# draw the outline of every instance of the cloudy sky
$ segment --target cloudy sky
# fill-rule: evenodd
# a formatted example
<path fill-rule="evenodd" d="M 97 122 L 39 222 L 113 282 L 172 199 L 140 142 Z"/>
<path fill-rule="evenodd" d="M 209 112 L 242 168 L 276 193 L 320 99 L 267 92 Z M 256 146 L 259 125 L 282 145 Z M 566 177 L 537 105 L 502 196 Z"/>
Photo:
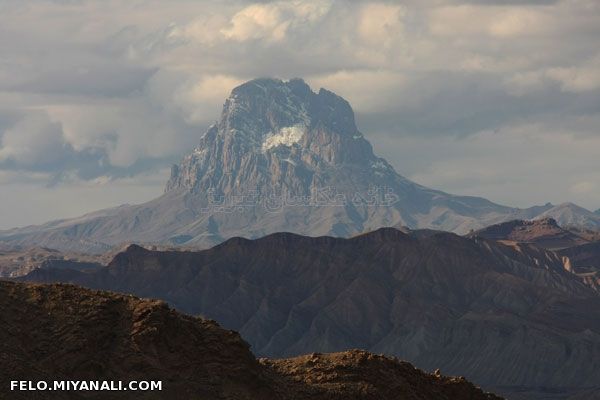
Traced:
<path fill-rule="evenodd" d="M 0 0 L 0 228 L 37 223 L 120 204 L 142 202 L 161 193 L 171 164 L 192 149 L 205 128 L 217 118 L 225 97 L 234 86 L 253 77 L 303 77 L 315 90 L 323 86 L 349 99 L 355 110 L 359 129 L 401 174 L 426 185 L 459 194 L 480 195 L 503 204 L 517 206 L 572 201 L 593 210 L 600 208 L 600 3 L 596 0 L 529 1 L 441 0 L 377 2 L 324 0 L 306 1 L 112 0 Z"/>

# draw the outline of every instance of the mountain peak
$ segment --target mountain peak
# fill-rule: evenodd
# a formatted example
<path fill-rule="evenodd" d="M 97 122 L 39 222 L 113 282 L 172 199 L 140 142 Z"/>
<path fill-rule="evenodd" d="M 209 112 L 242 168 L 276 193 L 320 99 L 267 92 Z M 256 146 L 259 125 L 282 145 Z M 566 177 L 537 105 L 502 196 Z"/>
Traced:
<path fill-rule="evenodd" d="M 264 193 L 272 191 L 264 185 L 284 187 L 301 196 L 308 194 L 318 184 L 325 182 L 324 172 L 349 164 L 378 177 L 394 172 L 389 164 L 375 156 L 369 143 L 357 129 L 352 108 L 345 99 L 326 89 L 320 89 L 317 94 L 301 79 L 297 78 L 287 81 L 269 78 L 259 78 L 247 82 L 233 89 L 224 105 L 220 120 L 203 135 L 199 145 L 193 153 L 185 157 L 182 164 L 173 168 L 167 190 L 184 189 L 202 192 L 213 189 L 220 193 L 244 192 L 255 190 Z M 365 183 L 368 187 L 372 179 Z"/>
<path fill-rule="evenodd" d="M 75 219 L 49 223 L 41 227 L 33 227 L 0 232 L 0 239 L 15 244 L 35 243 L 62 249 L 103 249 L 133 241 L 146 244 L 213 245 L 235 236 L 254 238 L 281 231 L 305 234 L 349 237 L 385 226 L 403 226 L 415 229 L 445 230 L 462 233 L 506 220 L 552 217 L 562 226 L 577 224 L 591 229 L 600 226 L 600 215 L 572 206 L 542 206 L 520 209 L 502 206 L 478 197 L 453 195 L 421 186 L 399 175 L 385 159 L 376 156 L 370 143 L 357 128 L 352 108 L 348 101 L 329 90 L 322 88 L 315 92 L 301 79 L 286 80 L 259 77 L 233 89 L 224 104 L 220 118 L 199 137 L 198 146 L 173 167 L 163 195 L 144 204 L 104 210 Z M 432 232 L 420 231 L 414 235 L 427 236 Z"/>
<path fill-rule="evenodd" d="M 537 216 L 536 219 L 540 219 L 550 217 L 556 220 L 558 224 L 562 226 L 573 225 L 588 229 L 597 229 L 600 225 L 600 220 L 598 214 L 595 213 L 573 203 L 569 202 L 565 202 L 555 206 Z"/>
<path fill-rule="evenodd" d="M 255 95 L 260 92 L 290 90 L 297 94 L 305 93 L 304 94 L 313 93 L 309 85 L 301 78 L 293 78 L 289 80 L 284 80 L 276 78 L 264 77 L 250 80 L 241 84 L 233 89 L 232 90 L 230 96 L 243 95 L 249 94 L 250 95 Z"/>
<path fill-rule="evenodd" d="M 145 248 L 137 244 L 133 243 L 131 244 L 129 244 L 124 251 L 124 253 L 132 254 L 133 253 L 144 253 L 149 251 Z"/>
<path fill-rule="evenodd" d="M 322 88 L 316 94 L 305 81 L 297 77 L 288 81 L 271 78 L 260 78 L 246 82 L 233 89 L 224 106 L 221 118 L 220 129 L 225 129 L 226 133 L 239 132 L 260 140 L 260 136 L 275 134 L 282 129 L 299 126 L 309 129 L 313 129 L 321 125 L 336 133 L 356 136 L 358 131 L 356 127 L 352 108 L 346 100 L 332 92 Z"/>

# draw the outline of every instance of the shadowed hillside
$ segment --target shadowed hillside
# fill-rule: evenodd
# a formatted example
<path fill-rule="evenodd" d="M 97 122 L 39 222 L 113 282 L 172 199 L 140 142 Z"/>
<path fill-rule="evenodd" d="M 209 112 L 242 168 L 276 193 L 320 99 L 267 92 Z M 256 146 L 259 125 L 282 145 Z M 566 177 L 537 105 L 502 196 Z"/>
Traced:
<path fill-rule="evenodd" d="M 428 370 L 440 368 L 446 373 L 462 375 L 487 387 L 501 387 L 504 393 L 526 389 L 537 393 L 546 389 L 568 393 L 574 388 L 594 387 L 600 379 L 600 296 L 578 276 L 567 270 L 560 255 L 528 244 L 505 244 L 432 231 L 404 233 L 390 227 L 349 239 L 326 237 L 312 238 L 286 233 L 275 234 L 256 240 L 235 238 L 211 249 L 198 252 L 159 252 L 133 246 L 115 257 L 107 267 L 91 273 L 65 270 L 36 270 L 23 279 L 33 281 L 60 281 L 163 299 L 184 312 L 203 315 L 241 333 L 259 356 L 288 357 L 315 351 L 332 352 L 358 348 L 397 356 Z"/>
<path fill-rule="evenodd" d="M 257 361 L 237 333 L 220 328 L 215 322 L 181 314 L 170 309 L 164 302 L 89 290 L 67 285 L 32 285 L 0 281 L 0 394 L 0 399 L 131 399 L 132 394 L 109 392 L 86 393 L 10 392 L 9 380 L 17 379 L 40 380 L 78 379 L 83 380 L 163 380 L 163 390 L 135 394 L 135 399 L 252 399 L 277 400 L 392 399 L 471 400 L 500 399 L 483 392 L 461 378 L 452 378 L 427 374 L 404 362 L 359 351 L 322 355 L 315 354 L 297 359 Z"/>

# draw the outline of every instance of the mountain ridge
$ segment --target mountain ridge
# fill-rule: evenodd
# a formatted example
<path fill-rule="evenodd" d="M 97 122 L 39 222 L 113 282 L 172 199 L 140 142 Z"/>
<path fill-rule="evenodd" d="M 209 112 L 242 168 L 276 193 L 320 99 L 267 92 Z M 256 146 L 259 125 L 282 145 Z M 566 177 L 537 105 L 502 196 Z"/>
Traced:
<path fill-rule="evenodd" d="M 85 250 L 89 252 L 103 252 L 124 242 L 183 245 L 207 248 L 232 236 L 260 237 L 273 232 L 290 231 L 305 235 L 328 235 L 348 237 L 382 227 L 403 225 L 413 229 L 433 229 L 465 233 L 491 224 L 513 219 L 530 219 L 543 216 L 600 227 L 600 216 L 570 204 L 537 206 L 525 209 L 502 206 L 480 197 L 452 195 L 417 184 L 398 174 L 386 160 L 374 154 L 372 146 L 356 126 L 353 110 L 346 100 L 325 89 L 315 92 L 301 79 L 283 80 L 263 78 L 247 82 L 233 89 L 224 104 L 220 119 L 199 138 L 199 145 L 174 166 L 163 195 L 140 205 L 123 206 L 91 213 L 79 218 L 51 222 L 45 225 L 0 231 L 0 241 L 26 246 L 34 244 L 64 250 Z"/>
<path fill-rule="evenodd" d="M 210 249 L 197 252 L 154 251 L 132 246 L 116 256 L 105 269 L 92 272 L 36 270 L 21 280 L 47 282 L 58 281 L 164 299 L 179 310 L 218 320 L 227 328 L 240 331 L 259 356 L 287 357 L 313 351 L 327 352 L 358 348 L 398 356 L 426 369 L 440 368 L 448 373 L 465 376 L 489 389 L 516 397 L 516 391 L 527 391 L 523 398 L 544 398 L 539 388 L 546 387 L 559 392 L 571 388 L 592 388 L 599 377 L 596 362 L 600 348 L 600 294 L 579 277 L 570 271 L 561 256 L 527 243 L 507 245 L 479 238 L 466 238 L 448 232 L 414 231 L 406 233 L 390 228 L 382 229 L 348 239 L 329 237 L 305 237 L 290 233 L 277 233 L 258 239 L 232 238 Z"/>

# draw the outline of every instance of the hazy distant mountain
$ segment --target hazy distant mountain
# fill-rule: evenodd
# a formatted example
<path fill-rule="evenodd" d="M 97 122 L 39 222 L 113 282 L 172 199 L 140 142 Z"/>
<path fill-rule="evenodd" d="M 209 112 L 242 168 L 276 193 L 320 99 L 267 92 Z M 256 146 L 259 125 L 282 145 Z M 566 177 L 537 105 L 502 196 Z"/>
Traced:
<path fill-rule="evenodd" d="M 27 285 L 0 281 L 0 361 L 0 397 L 8 399 L 131 399 L 284 400 L 327 400 L 392 399 L 421 400 L 492 400 L 501 398 L 483 392 L 464 379 L 424 373 L 405 362 L 356 350 L 334 354 L 313 354 L 293 359 L 273 360 L 257 360 L 237 333 L 222 329 L 215 322 L 180 314 L 168 308 L 163 302 L 88 290 L 66 285 Z M 139 392 L 134 396 L 125 392 L 63 392 L 9 391 L 11 381 L 19 378 L 33 380 L 122 380 L 161 380 L 162 390 Z"/>
<path fill-rule="evenodd" d="M 554 207 L 550 204 L 523 210 L 498 205 L 482 198 L 452 195 L 416 184 L 398 174 L 387 161 L 375 155 L 370 144 L 356 126 L 353 112 L 347 101 L 325 89 L 314 92 L 301 80 L 256 79 L 235 88 L 225 102 L 220 119 L 200 138 L 198 146 L 173 168 L 163 196 L 140 205 L 119 207 L 90 214 L 80 218 L 58 221 L 42 225 L 0 232 L 0 239 L 11 243 L 102 252 L 111 246 L 125 242 L 163 243 L 209 246 L 234 236 L 257 237 L 280 230 L 309 235 L 330 235 L 346 237 L 381 227 L 402 225 L 412 228 L 429 228 L 463 233 L 505 220 L 533 218 L 546 213 L 560 222 L 598 224 L 600 217 L 586 210 L 570 205 Z"/>
<path fill-rule="evenodd" d="M 586 209 L 571 203 L 563 203 L 547 210 L 535 217 L 538 219 L 551 218 L 557 221 L 558 225 L 565 226 L 572 225 L 585 228 L 600 230 L 600 214 L 592 212 Z"/>
<path fill-rule="evenodd" d="M 349 239 L 325 237 L 312 238 L 286 233 L 275 234 L 253 241 L 235 238 L 202 252 L 155 252 L 134 245 L 115 257 L 106 268 L 91 273 L 63 270 L 35 270 L 24 279 L 35 281 L 60 281 L 163 299 L 183 311 L 215 319 L 226 327 L 240 331 L 258 355 L 281 357 L 316 351 L 340 351 L 353 347 L 399 356 L 429 370 L 439 367 L 446 373 L 462 375 L 500 393 L 520 393 L 526 399 L 544 398 L 544 389 L 557 395 L 597 387 L 600 379 L 600 295 L 579 277 L 567 270 L 562 257 L 529 244 L 504 245 L 497 242 L 432 231 L 404 233 L 388 228 Z"/>

